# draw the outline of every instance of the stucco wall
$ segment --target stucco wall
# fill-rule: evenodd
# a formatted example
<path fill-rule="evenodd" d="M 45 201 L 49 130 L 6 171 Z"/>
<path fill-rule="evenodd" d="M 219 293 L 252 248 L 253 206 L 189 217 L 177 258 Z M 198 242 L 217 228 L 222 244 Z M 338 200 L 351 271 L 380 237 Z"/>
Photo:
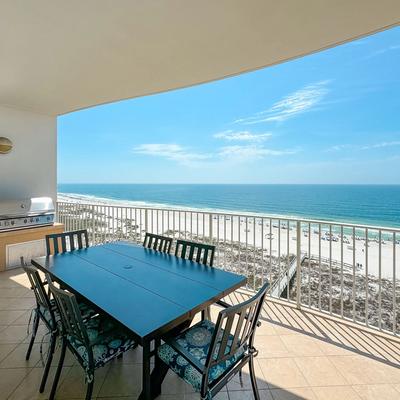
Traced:
<path fill-rule="evenodd" d="M 14 147 L 10 153 L 4 155 L 0 154 L 0 200 L 27 198 L 39 196 L 49 196 L 55 199 L 56 195 L 57 150 L 56 117 L 47 116 L 0 106 L 0 137 L 4 136 L 12 140 Z"/>

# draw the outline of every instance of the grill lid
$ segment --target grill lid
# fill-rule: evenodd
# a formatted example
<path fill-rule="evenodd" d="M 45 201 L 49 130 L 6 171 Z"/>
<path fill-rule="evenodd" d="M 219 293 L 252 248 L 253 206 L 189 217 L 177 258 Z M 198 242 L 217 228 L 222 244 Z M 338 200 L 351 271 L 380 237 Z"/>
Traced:
<path fill-rule="evenodd" d="M 0 202 L 0 217 L 2 219 L 44 214 L 51 213 L 55 212 L 53 200 L 49 197 L 37 197 L 35 198 L 27 199 L 11 201 L 4 201 Z"/>

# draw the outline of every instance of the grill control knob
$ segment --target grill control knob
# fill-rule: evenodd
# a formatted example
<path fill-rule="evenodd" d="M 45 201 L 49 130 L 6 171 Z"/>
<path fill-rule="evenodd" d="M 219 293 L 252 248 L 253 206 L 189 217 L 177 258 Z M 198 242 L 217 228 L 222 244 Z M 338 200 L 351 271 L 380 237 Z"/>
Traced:
<path fill-rule="evenodd" d="M 27 223 L 28 222 L 27 219 L 24 219 L 24 223 Z"/>
<path fill-rule="evenodd" d="M 15 223 L 15 221 L 11 221 L 11 225 L 14 225 Z"/>

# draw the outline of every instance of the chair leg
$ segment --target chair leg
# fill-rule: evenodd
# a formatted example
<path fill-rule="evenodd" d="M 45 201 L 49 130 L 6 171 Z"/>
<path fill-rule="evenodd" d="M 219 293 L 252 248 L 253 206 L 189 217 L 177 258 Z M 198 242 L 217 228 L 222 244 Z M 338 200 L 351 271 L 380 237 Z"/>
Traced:
<path fill-rule="evenodd" d="M 249 368 L 250 376 L 253 392 L 253 393 L 255 400 L 260 400 L 256 379 L 254 368 L 254 359 L 252 355 L 249 360 Z"/>
<path fill-rule="evenodd" d="M 239 371 L 239 381 L 242 388 L 243 388 L 244 384 L 243 382 L 242 369 Z"/>
<path fill-rule="evenodd" d="M 93 377 L 92 381 L 88 383 L 87 387 L 86 398 L 84 399 L 88 400 L 91 400 L 93 391 L 94 383 L 94 373 L 93 375 L 92 373 Z"/>
<path fill-rule="evenodd" d="M 35 312 L 35 317 L 34 317 L 32 333 L 31 338 L 26 355 L 26 360 L 29 360 L 32 349 L 34 343 L 38 328 L 39 324 L 39 315 L 36 309 Z"/>
<path fill-rule="evenodd" d="M 57 368 L 52 387 L 51 392 L 49 398 L 49 400 L 54 400 L 57 387 L 61 373 L 65 357 L 66 350 L 67 344 L 65 340 L 66 339 L 62 339 L 62 344 L 59 362 Z"/>
<path fill-rule="evenodd" d="M 46 362 L 42 379 L 39 390 L 40 393 L 43 393 L 44 391 L 48 376 L 53 357 L 55 349 L 56 344 L 57 336 L 54 332 L 51 336 L 50 345 L 48 356 Z"/>
<path fill-rule="evenodd" d="M 205 308 L 207 309 L 201 311 L 201 317 L 202 321 L 207 320 L 205 319 L 210 320 L 211 320 L 211 314 L 210 307 Z"/>

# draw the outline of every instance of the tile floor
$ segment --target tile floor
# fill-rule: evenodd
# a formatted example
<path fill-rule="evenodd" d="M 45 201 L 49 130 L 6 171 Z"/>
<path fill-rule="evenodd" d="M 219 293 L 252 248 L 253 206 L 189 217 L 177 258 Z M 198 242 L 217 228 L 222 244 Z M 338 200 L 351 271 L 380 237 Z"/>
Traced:
<path fill-rule="evenodd" d="M 400 343 L 398 339 L 368 330 L 315 312 L 298 310 L 292 306 L 278 301 L 267 301 L 263 311 L 262 325 L 257 332 L 256 346 L 259 352 L 256 362 L 256 371 L 261 399 L 278 400 L 310 399 L 321 400 L 346 400 L 361 399 L 400 400 Z M 48 389 L 42 396 L 37 392 L 43 369 L 40 356 L 40 339 L 38 339 L 28 363 L 24 358 L 29 338 L 27 330 L 31 310 L 35 303 L 22 269 L 0 273 L 0 400 L 24 400 L 47 399 Z M 116 360 L 97 372 L 93 399 L 136 399 L 141 389 L 141 350 L 138 348 L 125 354 L 122 360 Z M 56 399 L 83 399 L 85 392 L 83 370 L 68 356 Z M 192 392 L 191 388 L 170 372 L 164 382 L 160 399 L 187 400 L 200 398 L 197 394 Z M 248 375 L 245 370 L 243 387 L 237 377 L 230 381 L 226 389 L 216 397 L 221 400 L 244 400 L 253 398 Z M 229 300 L 238 301 L 247 295 L 245 291 L 239 291 Z M 47 336 L 42 328 L 43 347 L 45 351 Z M 48 390 L 53 379 L 50 374 Z M 213 308 L 214 317 L 219 309 Z"/>

